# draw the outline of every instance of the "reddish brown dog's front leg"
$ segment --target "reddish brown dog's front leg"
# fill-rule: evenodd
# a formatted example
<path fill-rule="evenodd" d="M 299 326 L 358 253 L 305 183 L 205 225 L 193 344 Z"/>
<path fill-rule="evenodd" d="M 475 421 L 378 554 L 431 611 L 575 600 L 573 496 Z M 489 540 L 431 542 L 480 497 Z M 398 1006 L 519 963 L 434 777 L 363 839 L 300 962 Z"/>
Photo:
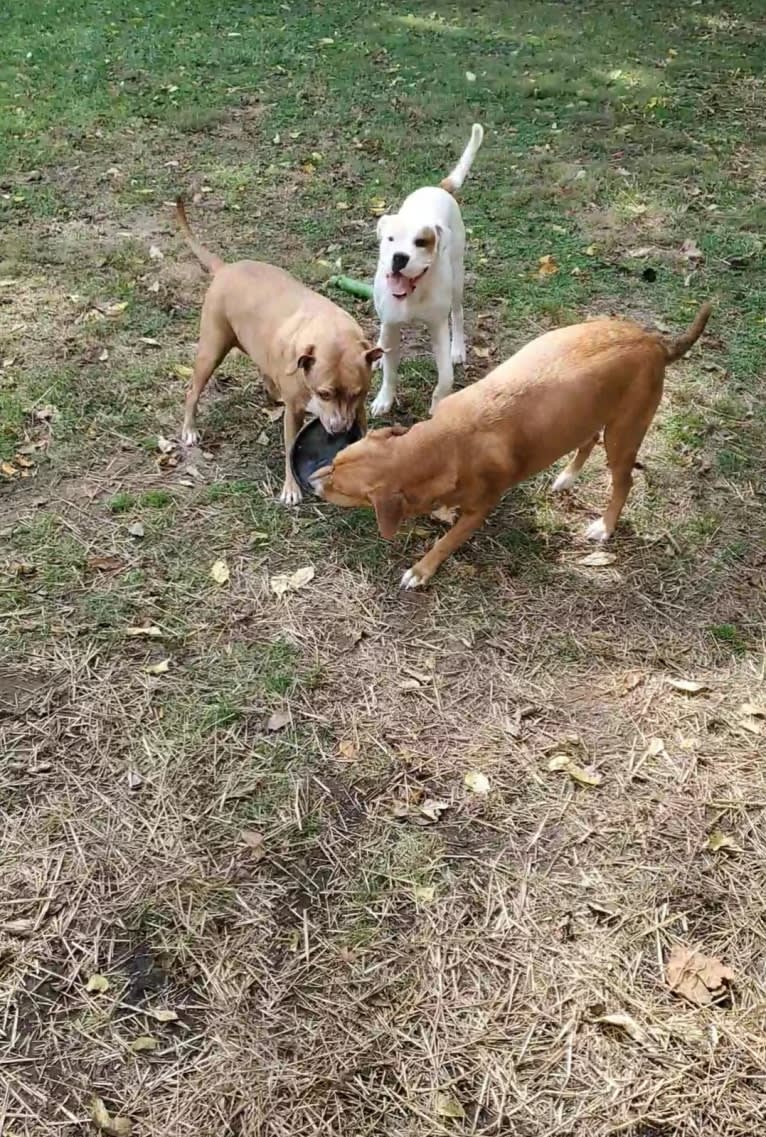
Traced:
<path fill-rule="evenodd" d="M 463 544 L 484 522 L 492 506 L 464 512 L 448 532 L 440 538 L 424 557 L 404 573 L 401 583 L 402 588 L 413 589 L 427 583 L 447 557 Z"/>

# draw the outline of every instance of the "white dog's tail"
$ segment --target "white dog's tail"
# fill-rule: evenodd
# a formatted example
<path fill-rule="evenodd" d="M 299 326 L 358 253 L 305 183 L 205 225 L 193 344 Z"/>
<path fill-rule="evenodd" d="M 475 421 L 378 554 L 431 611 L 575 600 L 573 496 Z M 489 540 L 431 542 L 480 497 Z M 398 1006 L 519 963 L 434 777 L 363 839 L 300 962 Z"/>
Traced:
<path fill-rule="evenodd" d="M 483 127 L 477 123 L 472 126 L 471 137 L 458 163 L 448 176 L 440 182 L 441 187 L 449 193 L 453 193 L 461 188 L 471 168 L 476 155 L 482 143 L 484 134 Z"/>

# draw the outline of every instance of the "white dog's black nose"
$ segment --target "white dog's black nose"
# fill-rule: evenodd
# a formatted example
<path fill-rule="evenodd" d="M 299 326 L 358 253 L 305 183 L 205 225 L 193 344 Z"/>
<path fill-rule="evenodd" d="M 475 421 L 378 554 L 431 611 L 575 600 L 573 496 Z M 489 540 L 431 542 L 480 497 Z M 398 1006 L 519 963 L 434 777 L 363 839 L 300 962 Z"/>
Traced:
<path fill-rule="evenodd" d="M 394 273 L 398 273 L 402 271 L 407 264 L 410 258 L 408 254 L 400 253 L 394 253 L 392 260 L 392 269 Z"/>

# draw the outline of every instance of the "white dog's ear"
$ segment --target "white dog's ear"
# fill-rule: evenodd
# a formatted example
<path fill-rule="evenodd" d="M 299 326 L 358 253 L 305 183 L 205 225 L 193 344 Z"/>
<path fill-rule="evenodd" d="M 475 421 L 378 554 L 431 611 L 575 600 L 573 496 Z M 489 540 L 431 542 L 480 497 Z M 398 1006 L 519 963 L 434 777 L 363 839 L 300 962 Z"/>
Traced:
<path fill-rule="evenodd" d="M 388 222 L 390 219 L 390 215 L 384 214 L 378 219 L 377 228 L 377 233 L 378 239 L 382 239 L 385 234 Z"/>

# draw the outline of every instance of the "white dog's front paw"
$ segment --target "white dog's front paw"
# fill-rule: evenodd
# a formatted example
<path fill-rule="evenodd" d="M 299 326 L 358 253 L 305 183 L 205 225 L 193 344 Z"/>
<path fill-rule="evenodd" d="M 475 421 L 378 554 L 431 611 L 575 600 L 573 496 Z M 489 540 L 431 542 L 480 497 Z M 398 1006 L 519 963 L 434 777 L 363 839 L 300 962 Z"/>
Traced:
<path fill-rule="evenodd" d="M 196 428 L 184 425 L 181 432 L 181 441 L 185 446 L 192 447 L 197 445 L 200 437 L 199 432 Z"/>
<path fill-rule="evenodd" d="M 383 389 L 382 388 L 371 405 L 371 415 L 374 417 L 381 417 L 387 415 L 390 411 L 393 405 L 393 395 Z"/>
<path fill-rule="evenodd" d="M 603 518 L 599 518 L 589 525 L 585 533 L 586 539 L 591 541 L 604 542 L 612 535 L 607 530 Z"/>
<path fill-rule="evenodd" d="M 552 492 L 561 492 L 570 489 L 576 481 L 576 475 L 563 470 L 557 476 L 553 482 L 551 488 Z"/>
<path fill-rule="evenodd" d="M 298 484 L 291 480 L 286 480 L 280 495 L 280 501 L 285 505 L 290 506 L 295 505 L 301 502 L 303 497 L 302 492 Z"/>
<path fill-rule="evenodd" d="M 407 570 L 403 575 L 400 587 L 407 590 L 412 590 L 421 586 L 425 582 L 415 566 Z"/>
<path fill-rule="evenodd" d="M 453 342 L 451 349 L 451 360 L 453 364 L 457 364 L 464 365 L 466 362 L 466 347 L 464 342 Z"/>

